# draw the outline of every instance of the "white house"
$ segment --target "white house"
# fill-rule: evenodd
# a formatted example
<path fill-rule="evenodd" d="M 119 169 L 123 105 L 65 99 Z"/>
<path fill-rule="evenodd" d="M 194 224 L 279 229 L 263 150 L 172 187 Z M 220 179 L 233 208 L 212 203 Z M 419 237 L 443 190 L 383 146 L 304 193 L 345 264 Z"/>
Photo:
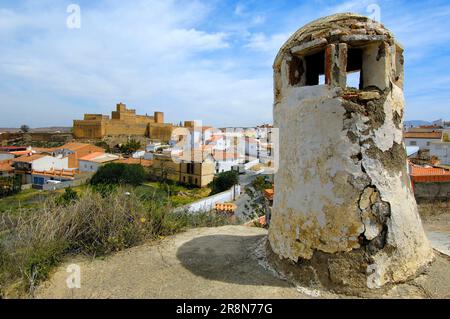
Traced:
<path fill-rule="evenodd" d="M 33 171 L 31 175 L 32 180 L 32 184 L 42 186 L 46 184 L 68 182 L 69 184 L 75 180 L 76 169 L 70 169 L 68 170 L 63 170 L 41 171 Z"/>
<path fill-rule="evenodd" d="M 259 158 L 260 144 L 259 140 L 252 138 L 246 138 L 244 139 L 245 143 L 245 155 L 251 157 L 255 158 Z"/>
<path fill-rule="evenodd" d="M 270 137 L 270 135 L 272 131 L 272 127 L 273 126 L 265 124 L 267 125 L 258 126 L 256 129 L 256 138 L 260 140 L 263 140 L 268 141 Z"/>
<path fill-rule="evenodd" d="M 157 142 L 153 142 L 155 143 L 151 143 L 146 146 L 146 152 L 156 152 L 160 147 L 161 149 L 162 144 L 163 143 Z"/>
<path fill-rule="evenodd" d="M 145 150 L 138 150 L 132 153 L 132 158 L 138 159 L 140 158 L 144 158 L 144 156 L 146 152 Z"/>
<path fill-rule="evenodd" d="M 112 154 L 96 152 L 97 153 L 92 153 L 87 155 L 83 157 L 78 160 L 79 164 L 79 168 L 80 172 L 95 172 L 99 169 L 98 168 L 106 164 L 117 160 L 121 158 L 120 157 L 116 155 Z"/>
<path fill-rule="evenodd" d="M 143 159 L 148 160 L 153 160 L 154 158 L 154 153 L 152 152 L 146 152 L 143 157 Z"/>
<path fill-rule="evenodd" d="M 214 161 L 215 163 L 215 167 L 216 173 L 220 173 L 228 171 L 231 171 L 233 166 L 238 165 L 244 162 L 244 158 L 241 154 L 235 153 L 225 152 L 219 151 L 215 151 L 213 154 Z"/>
<path fill-rule="evenodd" d="M 216 135 L 212 135 L 210 139 L 206 141 L 207 145 L 209 145 L 213 146 L 213 149 L 216 150 L 220 151 L 224 151 L 230 148 L 231 146 L 231 139 L 226 136 L 223 134 L 214 134 Z"/>
<path fill-rule="evenodd" d="M 404 138 L 406 146 L 418 146 L 420 150 L 430 150 L 431 146 L 432 143 L 441 141 L 442 137 L 442 131 L 423 132 L 409 131 L 404 133 Z"/>
<path fill-rule="evenodd" d="M 431 143 L 430 152 L 430 156 L 435 156 L 439 159 L 440 163 L 441 164 L 446 165 L 450 165 L 450 142 L 443 142 L 439 141 L 437 142 L 433 142 Z"/>
<path fill-rule="evenodd" d="M 22 156 L 13 160 L 14 164 L 16 170 L 30 171 L 34 170 L 39 171 L 60 170 L 64 169 L 68 169 L 68 157 L 62 158 L 57 158 L 49 155 L 41 154 L 35 154 L 30 156 Z"/>
<path fill-rule="evenodd" d="M 60 158 L 54 157 L 49 155 L 41 154 L 35 154 L 31 155 L 22 156 L 13 160 L 14 169 L 16 174 L 22 175 L 22 182 L 28 184 L 32 183 L 32 179 L 31 175 L 33 171 L 42 171 L 63 170 L 67 170 L 69 167 L 69 161 L 68 157 Z"/>
<path fill-rule="evenodd" d="M 273 143 L 260 143 L 259 153 L 258 158 L 259 159 L 261 163 L 267 163 L 273 161 L 273 155 L 274 157 L 273 150 Z"/>

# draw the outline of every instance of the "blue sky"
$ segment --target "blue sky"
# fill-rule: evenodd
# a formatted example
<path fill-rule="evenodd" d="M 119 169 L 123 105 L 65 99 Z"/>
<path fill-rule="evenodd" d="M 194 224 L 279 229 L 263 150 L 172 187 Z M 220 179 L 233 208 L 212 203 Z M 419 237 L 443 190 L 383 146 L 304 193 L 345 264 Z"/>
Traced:
<path fill-rule="evenodd" d="M 24 123 L 33 127 L 57 125 L 71 126 L 73 119 L 82 118 L 84 113 L 109 113 L 120 100 L 143 114 L 157 110 L 165 112 L 168 122 L 195 119 L 214 126 L 250 126 L 272 121 L 272 63 L 278 49 L 289 36 L 304 24 L 316 18 L 338 12 L 355 12 L 369 16 L 368 5 L 378 4 L 382 21 L 406 48 L 406 84 L 405 91 L 407 102 L 406 119 L 434 120 L 439 118 L 450 119 L 450 1 L 289 1 L 285 0 L 261 1 L 188 0 L 121 1 L 117 0 L 81 1 L 36 0 L 24 1 L 0 0 L 0 127 L 17 127 Z M 73 2 L 81 7 L 81 29 L 67 29 L 67 8 Z"/>

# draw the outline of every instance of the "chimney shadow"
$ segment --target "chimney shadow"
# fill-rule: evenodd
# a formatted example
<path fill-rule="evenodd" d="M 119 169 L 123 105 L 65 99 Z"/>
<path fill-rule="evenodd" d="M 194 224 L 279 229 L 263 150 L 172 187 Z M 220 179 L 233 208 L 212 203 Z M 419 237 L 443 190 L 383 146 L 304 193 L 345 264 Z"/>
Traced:
<path fill-rule="evenodd" d="M 194 274 L 207 279 L 242 285 L 272 286 L 279 287 L 291 287 L 288 283 L 274 276 L 272 272 L 262 267 L 258 262 L 258 258 L 252 256 L 255 252 L 258 242 L 265 237 L 265 235 L 247 236 L 219 235 L 196 237 L 178 248 L 176 256 L 184 267 Z"/>

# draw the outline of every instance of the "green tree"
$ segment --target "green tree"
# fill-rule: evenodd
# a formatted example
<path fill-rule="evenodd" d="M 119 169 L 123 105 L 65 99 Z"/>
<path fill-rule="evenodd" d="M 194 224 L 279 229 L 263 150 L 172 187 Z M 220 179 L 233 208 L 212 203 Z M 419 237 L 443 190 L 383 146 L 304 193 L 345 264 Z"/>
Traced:
<path fill-rule="evenodd" d="M 273 186 L 273 184 L 266 180 L 267 179 L 263 176 L 257 176 L 255 180 L 251 183 L 251 185 L 255 191 L 262 192 L 266 189 L 272 188 Z"/>
<path fill-rule="evenodd" d="M 21 190 L 21 180 L 19 175 L 15 175 L 11 176 L 5 177 L 0 177 L 0 198 L 3 197 L 9 196 L 20 192 Z"/>
<path fill-rule="evenodd" d="M 225 191 L 229 189 L 234 185 L 238 184 L 239 180 L 239 176 L 237 172 L 235 171 L 226 171 L 228 172 L 223 172 L 217 175 L 209 185 L 208 185 L 211 189 L 211 195 L 212 195 Z"/>
<path fill-rule="evenodd" d="M 147 174 L 144 169 L 140 164 L 132 164 L 132 165 L 120 163 L 109 163 L 99 168 L 92 178 L 90 183 L 93 185 L 108 184 L 121 184 L 140 185 L 146 180 Z"/>
<path fill-rule="evenodd" d="M 100 142 L 96 142 L 95 145 L 96 146 L 103 148 L 107 153 L 111 153 L 111 151 L 112 151 L 110 146 L 104 141 L 98 141 Z"/>
<path fill-rule="evenodd" d="M 120 152 L 126 155 L 129 155 L 141 148 L 141 143 L 138 141 L 134 139 L 130 139 L 128 142 L 120 146 Z"/>
<path fill-rule="evenodd" d="M 448 133 L 444 133 L 443 136 L 443 141 L 446 142 L 450 142 L 449 134 Z"/>
<path fill-rule="evenodd" d="M 30 128 L 28 125 L 22 125 L 20 128 L 21 131 L 25 133 L 29 132 Z"/>
<path fill-rule="evenodd" d="M 78 193 L 70 187 L 66 188 L 64 193 L 59 197 L 59 203 L 65 205 L 70 204 L 78 200 Z"/>

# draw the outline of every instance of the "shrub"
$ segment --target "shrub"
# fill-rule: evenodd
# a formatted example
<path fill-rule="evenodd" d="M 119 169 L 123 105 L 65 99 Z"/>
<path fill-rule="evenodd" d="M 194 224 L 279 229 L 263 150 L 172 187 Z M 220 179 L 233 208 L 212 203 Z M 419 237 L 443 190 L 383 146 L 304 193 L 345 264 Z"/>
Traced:
<path fill-rule="evenodd" d="M 141 147 L 141 143 L 140 142 L 135 140 L 136 139 L 130 139 L 127 143 L 120 146 L 120 149 L 121 153 L 128 155 L 131 154 L 136 151 Z"/>
<path fill-rule="evenodd" d="M 94 145 L 102 148 L 106 151 L 104 152 L 110 153 L 112 150 L 110 146 L 104 141 L 99 141 L 94 144 Z"/>
<path fill-rule="evenodd" d="M 93 176 L 90 182 L 92 185 L 107 184 L 121 184 L 140 185 L 146 180 L 147 174 L 144 169 L 140 164 L 132 164 L 132 165 L 120 163 L 109 163 L 99 168 L 97 172 Z"/>
<path fill-rule="evenodd" d="M 229 189 L 234 185 L 238 184 L 239 180 L 239 176 L 237 172 L 235 171 L 230 171 L 226 172 L 223 172 L 217 175 L 209 185 L 208 185 L 211 189 L 211 195 L 212 195 L 225 191 Z"/>
<path fill-rule="evenodd" d="M 143 199 L 135 191 L 116 186 L 104 194 L 88 189 L 73 200 L 61 205 L 59 197 L 48 198 L 41 207 L 28 210 L 24 209 L 9 216 L 3 216 L 0 221 L 0 297 L 7 285 L 19 280 L 26 291 L 32 292 L 39 282 L 46 279 L 51 269 L 59 263 L 69 254 L 84 254 L 94 256 L 103 255 L 142 243 L 146 241 L 177 233 L 188 227 L 211 226 L 223 225 L 228 222 L 226 218 L 219 217 L 212 213 L 197 214 L 173 213 L 172 207 L 156 195 Z"/>
<path fill-rule="evenodd" d="M 30 131 L 30 127 L 27 125 L 21 125 L 20 130 L 25 133 L 26 133 Z"/>
<path fill-rule="evenodd" d="M 16 194 L 20 192 L 21 190 L 21 180 L 19 175 L 13 175 L 15 176 L 4 177 L 0 177 L 0 198 Z"/>
<path fill-rule="evenodd" d="M 265 215 L 268 203 L 264 196 L 263 191 L 266 189 L 272 188 L 273 184 L 269 182 L 263 176 L 259 176 L 247 187 L 246 187 L 245 191 L 249 198 L 248 204 L 245 205 L 246 210 L 242 215 L 249 219 L 253 219 Z"/>
<path fill-rule="evenodd" d="M 77 200 L 78 198 L 78 193 L 71 188 L 69 187 L 67 188 L 66 188 L 63 194 L 58 198 L 59 203 L 64 205 L 69 204 Z"/>
<path fill-rule="evenodd" d="M 257 176 L 253 182 L 252 181 L 251 186 L 257 191 L 261 192 L 265 189 L 268 189 L 273 187 L 273 185 L 271 182 L 267 181 L 265 177 L 263 176 Z"/>
<path fill-rule="evenodd" d="M 443 136 L 443 141 L 446 142 L 450 142 L 450 138 L 448 133 L 444 133 Z"/>

